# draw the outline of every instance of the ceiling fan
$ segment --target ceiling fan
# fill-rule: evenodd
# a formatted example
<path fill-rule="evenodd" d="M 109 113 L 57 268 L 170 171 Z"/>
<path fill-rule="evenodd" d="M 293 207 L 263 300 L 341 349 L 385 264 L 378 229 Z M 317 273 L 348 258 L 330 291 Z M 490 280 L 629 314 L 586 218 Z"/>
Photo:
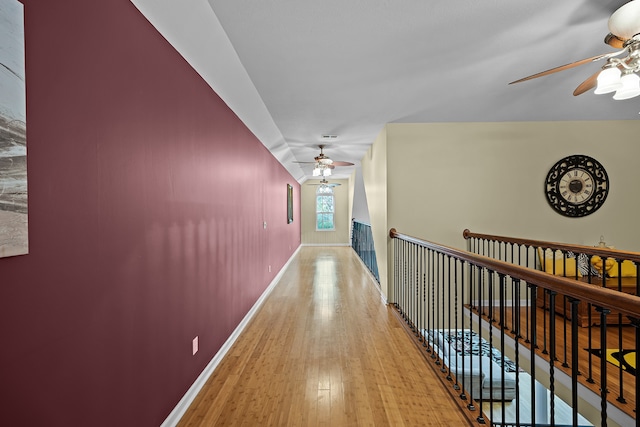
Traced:
<path fill-rule="evenodd" d="M 334 187 L 342 185 L 339 183 L 331 183 L 329 182 L 324 178 L 317 183 L 311 183 L 308 185 L 318 185 L 328 187 Z"/>
<path fill-rule="evenodd" d="M 602 68 L 584 81 L 574 91 L 572 95 L 576 96 L 595 88 L 597 94 L 615 92 L 614 99 L 627 99 L 640 94 L 640 77 L 634 73 L 640 71 L 640 0 L 632 0 L 619 8 L 611 15 L 608 21 L 609 34 L 604 39 L 605 44 L 615 48 L 622 48 L 621 50 L 584 59 L 547 70 L 509 83 L 513 84 L 522 82 L 576 67 L 588 63 L 606 59 L 607 61 Z M 623 54 L 627 55 L 622 58 L 615 58 Z"/>
<path fill-rule="evenodd" d="M 323 150 L 325 146 L 323 145 L 319 145 L 320 150 L 320 154 L 318 156 L 314 157 L 314 161 L 298 161 L 295 163 L 314 164 L 315 166 L 313 172 L 313 176 L 323 176 L 323 177 L 331 175 L 331 170 L 338 166 L 353 166 L 354 163 L 343 161 L 335 161 L 330 158 L 324 154 Z"/>

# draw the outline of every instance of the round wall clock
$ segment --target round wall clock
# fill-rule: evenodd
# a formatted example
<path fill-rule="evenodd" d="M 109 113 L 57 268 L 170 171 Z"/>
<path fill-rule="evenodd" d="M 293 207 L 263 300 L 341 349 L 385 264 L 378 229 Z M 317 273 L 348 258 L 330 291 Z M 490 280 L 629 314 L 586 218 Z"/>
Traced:
<path fill-rule="evenodd" d="M 606 171 L 598 161 L 586 155 L 571 155 L 560 160 L 550 169 L 545 182 L 545 191 L 548 201 L 552 208 L 562 215 L 570 217 L 581 217 L 591 214 L 601 207 L 606 199 L 609 189 L 609 180 Z"/>

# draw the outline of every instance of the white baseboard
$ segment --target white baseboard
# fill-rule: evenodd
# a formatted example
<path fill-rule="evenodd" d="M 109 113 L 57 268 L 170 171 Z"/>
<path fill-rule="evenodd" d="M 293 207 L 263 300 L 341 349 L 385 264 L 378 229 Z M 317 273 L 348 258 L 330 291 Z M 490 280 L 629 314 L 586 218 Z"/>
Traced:
<path fill-rule="evenodd" d="M 302 246 L 317 247 L 332 247 L 341 246 L 339 247 L 346 246 L 348 247 L 352 245 L 349 243 L 304 243 L 300 245 Z"/>
<path fill-rule="evenodd" d="M 300 250 L 300 245 L 279 272 L 274 278 L 270 284 L 247 314 L 208 364 L 166 419 L 161 425 L 161 427 L 172 427 L 176 426 L 204 385 L 253 317 L 275 287 L 294 258 Z"/>

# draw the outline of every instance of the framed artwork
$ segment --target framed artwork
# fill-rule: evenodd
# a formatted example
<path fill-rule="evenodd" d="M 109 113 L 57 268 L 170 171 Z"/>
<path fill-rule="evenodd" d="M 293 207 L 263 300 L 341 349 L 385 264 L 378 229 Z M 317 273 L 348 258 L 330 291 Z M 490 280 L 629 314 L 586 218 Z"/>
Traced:
<path fill-rule="evenodd" d="M 26 107 L 24 53 L 24 29 L 23 4 L 16 0 L 0 0 L 0 86 L 2 94 L 0 98 L 0 257 L 28 254 L 27 168 L 26 155 Z"/>
<path fill-rule="evenodd" d="M 293 222 L 293 187 L 289 184 L 287 184 L 287 222 L 288 224 Z"/>

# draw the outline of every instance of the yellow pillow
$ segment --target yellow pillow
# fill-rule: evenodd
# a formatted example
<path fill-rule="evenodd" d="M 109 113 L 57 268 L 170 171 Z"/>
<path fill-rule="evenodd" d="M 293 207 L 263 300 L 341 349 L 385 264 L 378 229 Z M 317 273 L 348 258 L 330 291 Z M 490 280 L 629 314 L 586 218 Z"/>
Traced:
<path fill-rule="evenodd" d="M 637 270 L 635 264 L 631 261 L 623 260 L 621 266 L 621 272 L 620 277 L 637 277 Z M 618 277 L 619 273 L 619 266 L 618 262 L 614 261 L 612 266 L 607 272 L 610 277 Z"/>
<path fill-rule="evenodd" d="M 554 274 L 560 276 L 572 277 L 576 277 L 576 271 L 577 273 L 577 277 L 582 277 L 581 271 L 577 270 L 576 264 L 576 260 L 573 258 L 567 258 L 566 260 L 560 259 L 553 259 L 547 258 L 545 265 L 545 272 L 550 274 Z M 555 268 L 553 267 L 555 262 Z"/>
<path fill-rule="evenodd" d="M 596 255 L 591 258 L 591 263 L 594 268 L 601 274 L 603 273 L 603 265 L 602 258 Z M 615 262 L 616 261 L 611 258 L 607 258 L 604 264 L 604 268 L 607 272 L 608 271 L 612 268 Z"/>
<path fill-rule="evenodd" d="M 573 277 L 582 277 L 581 272 L 577 269 L 576 258 L 563 258 L 563 254 L 559 251 L 554 252 L 547 248 L 544 259 L 542 249 L 538 247 L 538 253 L 540 257 L 541 266 L 547 274 L 553 274 L 558 276 Z"/>
<path fill-rule="evenodd" d="M 622 265 L 621 277 L 636 277 L 637 271 L 635 264 L 631 261 L 627 260 L 623 260 Z M 619 264 L 612 258 L 607 258 L 605 262 L 605 269 L 608 277 L 618 277 L 619 269 Z M 602 259 L 598 256 L 593 256 L 591 260 L 592 265 L 602 274 Z"/>

